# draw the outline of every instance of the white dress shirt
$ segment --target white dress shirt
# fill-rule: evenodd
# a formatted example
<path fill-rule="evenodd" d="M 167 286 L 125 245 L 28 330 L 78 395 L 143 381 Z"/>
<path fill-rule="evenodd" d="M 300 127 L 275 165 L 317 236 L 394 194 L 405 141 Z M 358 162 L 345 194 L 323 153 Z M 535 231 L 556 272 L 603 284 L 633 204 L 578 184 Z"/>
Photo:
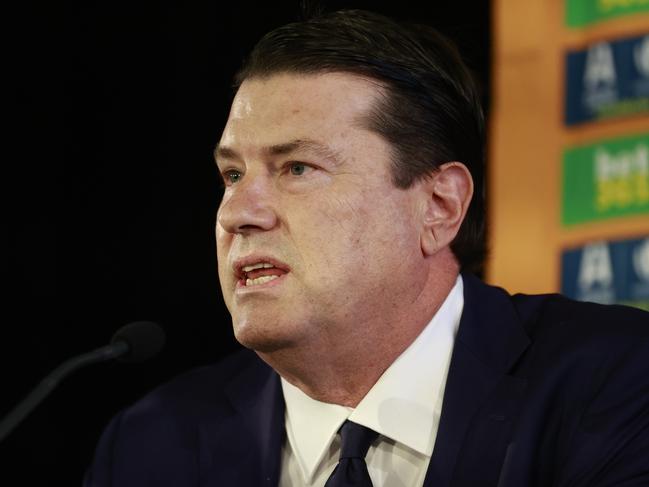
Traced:
<path fill-rule="evenodd" d="M 453 346 L 464 304 L 462 278 L 458 276 L 456 283 L 436 314 L 412 344 L 394 361 L 360 402 L 355 409 L 314 400 L 283 379 L 281 380 L 286 406 L 285 423 L 287 438 L 282 453 L 280 487 L 322 487 L 337 464 L 340 450 L 340 438 L 337 432 L 344 421 L 348 419 L 377 431 L 380 435 L 370 448 L 366 460 L 374 487 L 421 487 L 432 455 L 440 418 L 444 391 Z"/>

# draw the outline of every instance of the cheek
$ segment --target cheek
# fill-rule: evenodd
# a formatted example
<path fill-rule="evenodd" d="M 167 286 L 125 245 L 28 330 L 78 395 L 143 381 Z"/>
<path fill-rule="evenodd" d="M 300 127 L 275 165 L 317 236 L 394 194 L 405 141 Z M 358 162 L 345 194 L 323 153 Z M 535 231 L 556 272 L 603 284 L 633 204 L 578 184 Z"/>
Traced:
<path fill-rule="evenodd" d="M 223 253 L 227 252 L 228 239 L 229 235 L 228 233 L 224 231 L 222 227 L 217 223 L 215 227 L 215 237 L 216 241 L 217 253 Z"/>
<path fill-rule="evenodd" d="M 361 204 L 361 198 L 355 198 L 329 197 L 313 204 L 314 211 L 308 216 L 308 221 L 304 222 L 305 228 L 311 235 L 316 235 L 320 244 L 326 244 L 341 245 L 358 243 L 368 227 L 372 218 L 371 212 L 366 206 Z"/>
<path fill-rule="evenodd" d="M 329 198 L 312 206 L 317 209 L 292 222 L 290 233 L 295 240 L 295 247 L 301 255 L 306 268 L 316 268 L 321 270 L 320 279 L 338 278 L 345 275 L 357 273 L 359 268 L 366 268 L 379 256 L 384 254 L 392 244 L 391 236 L 383 229 L 386 220 L 393 217 L 385 214 L 385 210 L 368 202 L 368 198 L 361 193 L 358 198 Z"/>
<path fill-rule="evenodd" d="M 372 193 L 364 195 L 360 201 L 344 201 L 334 214 L 341 215 L 335 224 L 340 230 L 341 242 L 332 242 L 328 245 L 337 246 L 341 254 L 341 258 L 350 268 L 354 268 L 368 279 L 384 279 L 392 272 L 398 272 L 407 256 L 415 254 L 419 251 L 419 236 L 410 207 L 409 202 L 398 193 L 383 192 L 386 194 Z M 336 232 L 334 226 L 330 233 Z M 416 263 L 416 259 L 410 261 Z"/>
<path fill-rule="evenodd" d="M 228 265 L 228 255 L 230 243 L 232 239 L 232 236 L 226 232 L 217 224 L 215 230 L 217 262 L 217 268 L 220 285 L 225 295 L 226 289 L 226 284 L 230 275 Z"/>

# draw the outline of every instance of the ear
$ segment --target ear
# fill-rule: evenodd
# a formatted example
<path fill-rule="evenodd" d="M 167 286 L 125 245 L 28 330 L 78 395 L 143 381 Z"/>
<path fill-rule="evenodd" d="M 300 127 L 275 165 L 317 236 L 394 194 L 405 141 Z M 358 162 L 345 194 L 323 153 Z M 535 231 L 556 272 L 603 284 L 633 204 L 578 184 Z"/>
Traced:
<path fill-rule="evenodd" d="M 468 209 L 473 193 L 473 181 L 469 171 L 465 165 L 459 162 L 449 162 L 440 166 L 438 170 L 421 182 L 425 200 L 424 211 L 422 222 L 421 247 L 424 255 L 429 256 L 450 245 L 457 234 Z"/>

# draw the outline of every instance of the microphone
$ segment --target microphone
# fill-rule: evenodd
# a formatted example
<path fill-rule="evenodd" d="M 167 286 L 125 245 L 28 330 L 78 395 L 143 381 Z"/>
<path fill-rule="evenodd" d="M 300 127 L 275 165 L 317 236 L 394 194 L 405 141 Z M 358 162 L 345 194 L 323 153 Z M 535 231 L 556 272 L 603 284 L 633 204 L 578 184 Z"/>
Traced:
<path fill-rule="evenodd" d="M 76 370 L 84 366 L 113 359 L 129 363 L 141 362 L 154 356 L 162 350 L 165 342 L 165 334 L 162 328 L 155 322 L 141 321 L 130 323 L 120 328 L 113 336 L 109 344 L 90 352 L 68 359 L 43 379 L 0 423 L 0 443 L 4 440 L 31 412 L 43 399 L 53 391 L 60 381 Z"/>

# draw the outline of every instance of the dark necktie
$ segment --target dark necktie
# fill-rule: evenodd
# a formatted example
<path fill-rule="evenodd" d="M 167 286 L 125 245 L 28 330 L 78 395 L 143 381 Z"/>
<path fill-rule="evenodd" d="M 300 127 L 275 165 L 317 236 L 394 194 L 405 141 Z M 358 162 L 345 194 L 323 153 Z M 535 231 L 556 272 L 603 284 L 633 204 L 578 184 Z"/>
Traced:
<path fill-rule="evenodd" d="M 345 421 L 339 431 L 341 438 L 341 452 L 339 462 L 324 486 L 327 487 L 372 487 L 372 483 L 368 471 L 365 458 L 371 444 L 378 435 L 378 433 L 366 427 L 350 421 Z"/>

